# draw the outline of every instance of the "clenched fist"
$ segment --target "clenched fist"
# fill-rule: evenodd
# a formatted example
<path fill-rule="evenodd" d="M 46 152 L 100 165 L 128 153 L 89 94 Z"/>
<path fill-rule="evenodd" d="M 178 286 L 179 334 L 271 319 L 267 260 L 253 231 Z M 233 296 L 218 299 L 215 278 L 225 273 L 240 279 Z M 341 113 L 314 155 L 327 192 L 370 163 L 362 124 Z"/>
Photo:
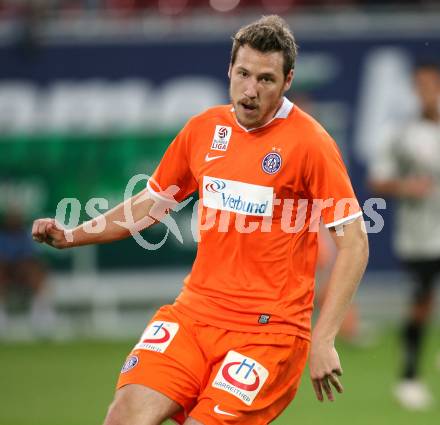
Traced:
<path fill-rule="evenodd" d="M 59 249 L 62 249 L 72 245 L 71 242 L 72 242 L 68 236 L 69 231 L 65 229 L 54 219 L 48 218 L 40 219 L 34 221 L 32 229 L 32 236 L 34 241 L 41 243 L 45 243 Z"/>

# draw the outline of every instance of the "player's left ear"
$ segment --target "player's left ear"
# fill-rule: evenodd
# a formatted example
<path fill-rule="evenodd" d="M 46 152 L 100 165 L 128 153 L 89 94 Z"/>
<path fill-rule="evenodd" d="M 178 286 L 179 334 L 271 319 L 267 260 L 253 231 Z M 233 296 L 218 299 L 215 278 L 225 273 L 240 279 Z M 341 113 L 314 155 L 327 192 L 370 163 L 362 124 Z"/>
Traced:
<path fill-rule="evenodd" d="M 228 77 L 230 80 L 231 76 L 231 73 L 232 65 L 230 62 L 228 70 Z"/>
<path fill-rule="evenodd" d="M 294 69 L 290 70 L 285 79 L 285 83 L 284 90 L 285 91 L 289 90 L 293 81 L 294 75 Z"/>

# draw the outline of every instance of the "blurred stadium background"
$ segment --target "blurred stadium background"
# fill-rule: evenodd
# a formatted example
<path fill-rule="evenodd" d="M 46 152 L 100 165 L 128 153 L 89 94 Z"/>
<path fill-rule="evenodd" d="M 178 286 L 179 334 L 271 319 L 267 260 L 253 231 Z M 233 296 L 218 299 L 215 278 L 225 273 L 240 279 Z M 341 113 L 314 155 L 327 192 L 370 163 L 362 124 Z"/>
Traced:
<path fill-rule="evenodd" d="M 54 215 L 62 198 L 77 198 L 81 206 L 81 220 L 93 213 L 86 203 L 93 198 L 106 198 L 110 208 L 122 200 L 127 181 L 137 173 L 151 173 L 171 140 L 188 117 L 212 105 L 228 101 L 227 69 L 232 32 L 262 14 L 279 13 L 290 23 L 300 47 L 294 86 L 289 96 L 316 116 L 336 139 L 344 155 L 355 189 L 362 203 L 372 196 L 365 185 L 366 164 L 380 137 L 380 129 L 385 121 L 412 115 L 418 106 L 411 88 L 410 69 L 415 58 L 440 58 L 440 6 L 438 1 L 322 0 L 0 0 L 0 217 L 12 211 L 23 217 L 26 230 L 34 218 Z M 131 239 L 105 246 L 60 251 L 38 246 L 36 254 L 48 272 L 46 301 L 52 305 L 51 317 L 40 324 L 29 318 L 26 303 L 19 298 L 7 303 L 8 319 L 0 322 L 0 425 L 94 424 L 101 421 L 123 358 L 157 306 L 174 300 L 197 249 L 190 231 L 192 203 L 174 216 L 182 232 L 183 244 L 170 234 L 160 249 L 148 252 Z M 386 221 L 382 232 L 370 234 L 371 256 L 369 267 L 357 297 L 364 334 L 363 348 L 341 343 L 348 392 L 332 407 L 316 405 L 307 383 L 301 390 L 297 401 L 277 423 L 286 424 L 299 419 L 305 424 L 319 423 L 362 424 L 435 424 L 440 416 L 439 403 L 431 413 L 407 414 L 393 402 L 390 393 L 399 360 L 396 327 L 402 317 L 410 285 L 407 276 L 400 271 L 392 253 L 393 204 L 387 200 L 387 209 L 380 211 Z M 437 312 L 422 366 L 438 402 L 440 370 L 439 316 Z M 158 226 L 142 234 L 152 244 L 163 240 L 167 228 Z"/>

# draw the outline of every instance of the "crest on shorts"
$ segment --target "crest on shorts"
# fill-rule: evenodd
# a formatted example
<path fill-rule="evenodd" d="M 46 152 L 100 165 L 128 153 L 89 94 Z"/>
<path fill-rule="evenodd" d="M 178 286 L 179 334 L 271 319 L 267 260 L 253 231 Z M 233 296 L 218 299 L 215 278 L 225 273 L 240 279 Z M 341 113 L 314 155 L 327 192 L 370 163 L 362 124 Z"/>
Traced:
<path fill-rule="evenodd" d="M 121 373 L 123 373 L 127 372 L 137 366 L 139 359 L 138 357 L 134 355 L 130 355 L 126 360 L 121 370 Z"/>
<path fill-rule="evenodd" d="M 177 333 L 179 329 L 178 323 L 159 321 L 154 321 L 148 325 L 143 334 L 140 340 L 134 348 L 139 349 L 154 351 L 162 353 L 166 350 Z"/>
<path fill-rule="evenodd" d="M 228 392 L 238 398 L 247 405 L 251 405 L 269 375 L 268 370 L 255 360 L 251 358 L 234 351 L 229 351 L 224 360 L 217 374 L 212 383 L 212 387 Z"/>
<path fill-rule="evenodd" d="M 271 316 L 267 314 L 262 314 L 259 316 L 258 323 L 261 324 L 268 324 Z"/>
<path fill-rule="evenodd" d="M 273 151 L 267 154 L 266 154 L 261 163 L 263 171 L 268 174 L 274 174 L 280 170 L 282 163 L 282 159 L 281 155 L 277 152 Z"/>

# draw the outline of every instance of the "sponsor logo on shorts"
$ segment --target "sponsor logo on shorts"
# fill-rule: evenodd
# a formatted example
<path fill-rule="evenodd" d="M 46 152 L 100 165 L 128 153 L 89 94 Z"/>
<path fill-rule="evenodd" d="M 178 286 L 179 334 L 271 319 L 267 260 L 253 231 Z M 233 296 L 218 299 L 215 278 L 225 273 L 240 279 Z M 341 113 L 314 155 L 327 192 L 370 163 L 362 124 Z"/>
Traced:
<path fill-rule="evenodd" d="M 137 349 L 141 349 L 159 352 L 162 353 L 166 350 L 175 336 L 179 329 L 179 325 L 177 323 L 160 321 L 155 321 L 148 325 L 143 334 L 140 340 L 135 347 Z"/>
<path fill-rule="evenodd" d="M 262 161 L 262 170 L 268 174 L 275 174 L 281 167 L 282 163 L 282 159 L 280 154 L 275 152 L 271 152 L 267 154 L 266 154 Z"/>
<path fill-rule="evenodd" d="M 214 412 L 221 415 L 231 416 L 235 417 L 238 415 L 230 413 L 221 409 L 220 408 L 218 404 L 214 407 Z"/>
<path fill-rule="evenodd" d="M 257 185 L 207 176 L 203 176 L 203 203 L 206 207 L 248 215 L 259 216 L 272 216 L 273 202 L 273 188 L 271 187 Z"/>
<path fill-rule="evenodd" d="M 222 151 L 226 151 L 227 149 L 232 132 L 232 128 L 227 126 L 220 125 L 216 125 L 213 140 L 211 145 L 211 149 L 214 150 Z"/>
<path fill-rule="evenodd" d="M 130 355 L 126 360 L 121 370 L 121 373 L 123 373 L 127 372 L 137 366 L 139 359 L 138 357 L 134 355 Z"/>
<path fill-rule="evenodd" d="M 228 392 L 238 398 L 247 405 L 251 405 L 269 375 L 268 370 L 258 362 L 235 351 L 229 351 L 222 364 L 215 378 L 212 383 L 212 387 Z"/>

